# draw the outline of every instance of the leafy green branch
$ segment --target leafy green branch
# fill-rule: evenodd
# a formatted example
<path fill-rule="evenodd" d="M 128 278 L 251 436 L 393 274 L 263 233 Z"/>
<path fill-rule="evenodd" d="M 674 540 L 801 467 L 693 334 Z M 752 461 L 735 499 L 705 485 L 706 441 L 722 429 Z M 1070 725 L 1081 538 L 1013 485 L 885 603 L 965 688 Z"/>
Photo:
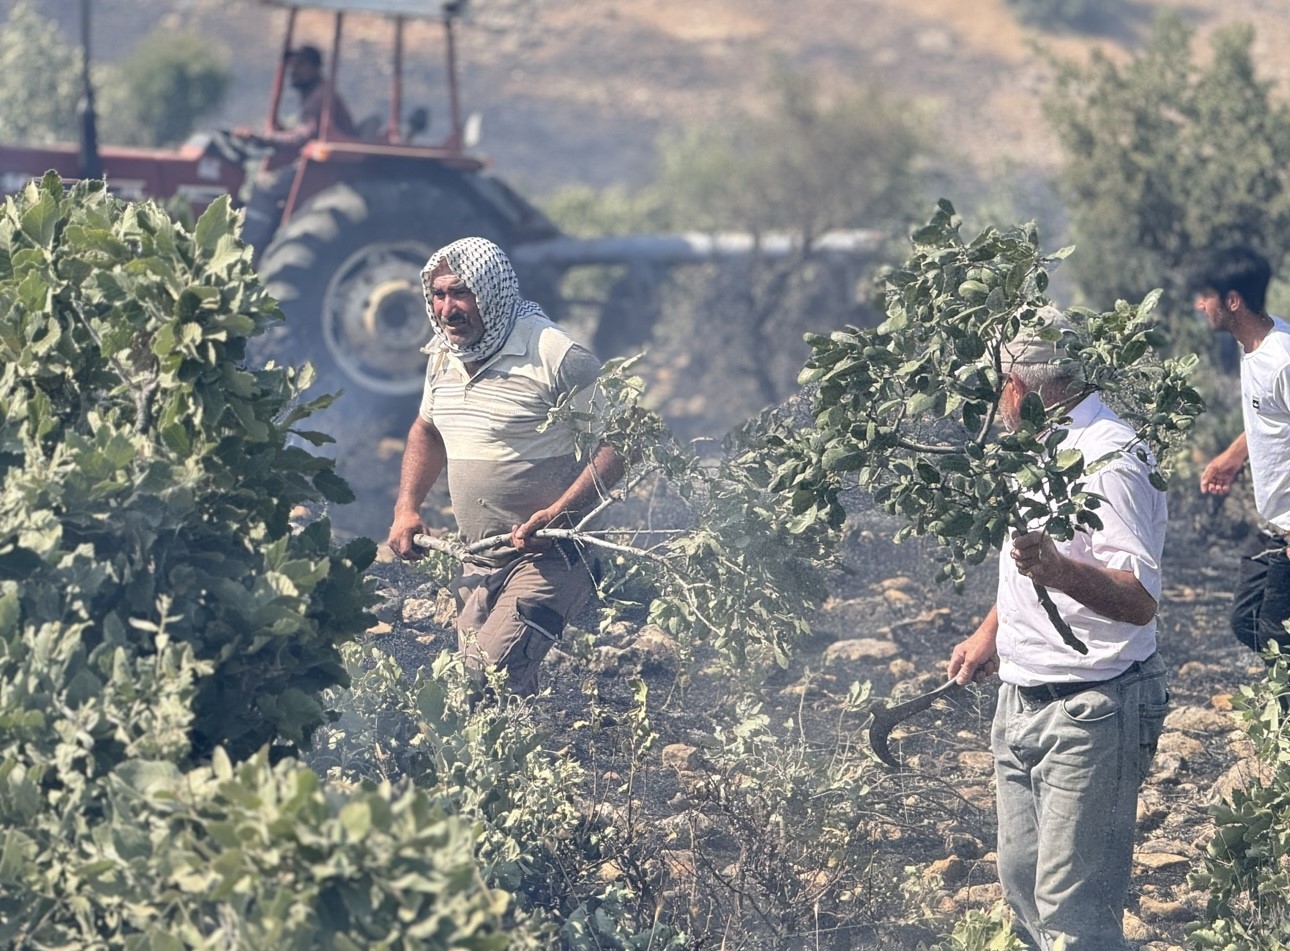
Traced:
<path fill-rule="evenodd" d="M 1069 401 L 1046 407 L 1036 393 L 1026 394 L 1015 432 L 1001 432 L 996 425 L 1005 374 L 1003 347 L 1021 334 L 1056 340 L 1061 332 L 1047 323 L 1049 272 L 1074 249 L 1043 253 L 1034 223 L 1000 230 L 991 227 L 965 243 L 953 205 L 942 199 L 929 223 L 913 232 L 911 257 L 880 278 L 885 320 L 873 330 L 849 327 L 828 335 L 809 335 L 813 355 L 798 379 L 814 389 L 813 427 L 796 435 L 795 448 L 776 473 L 773 488 L 788 494 L 796 526 L 806 530 L 820 520 L 837 525 L 846 515 L 841 499 L 846 490 L 861 487 L 888 511 L 907 520 L 896 536 L 931 535 L 942 545 L 941 579 L 963 584 L 966 564 L 980 562 L 989 551 L 1001 548 L 1009 534 L 1040 528 L 1059 540 L 1098 526 L 1098 497 L 1084 486 L 1098 462 L 1062 445 Z M 1188 379 L 1196 358 L 1161 360 L 1155 354 L 1165 341 L 1151 317 L 1159 295 L 1153 292 L 1137 305 L 1120 301 L 1112 312 L 1067 311 L 1076 336 L 1062 342 L 1070 359 L 1077 360 L 1088 389 L 1098 389 L 1135 429 L 1135 440 L 1125 450 L 1164 460 L 1203 407 Z M 1035 588 L 1051 619 L 1074 650 L 1081 648 L 1040 586 Z M 1152 483 L 1163 490 L 1163 476 L 1156 472 Z"/>
<path fill-rule="evenodd" d="M 643 406 L 644 383 L 631 372 L 634 359 L 610 361 L 597 385 L 588 409 L 583 400 L 569 399 L 553 409 L 548 425 L 570 426 L 577 435 L 578 451 L 586 459 L 603 442 L 613 446 L 629 467 L 621 487 L 604 491 L 601 503 L 571 528 L 540 530 L 537 537 L 574 543 L 600 558 L 605 575 L 599 590 L 610 615 L 647 610 L 648 618 L 678 640 L 683 649 L 704 641 L 735 668 L 747 670 L 749 655 L 786 666 L 794 642 L 807 631 L 806 615 L 824 597 L 823 572 L 833 562 L 836 539 L 824 524 L 811 531 L 791 530 L 785 513 L 769 487 L 776 452 L 786 445 L 793 425 L 782 412 L 768 413 L 731 435 L 716 454 L 705 444 L 688 445 L 676 438 L 657 413 Z M 449 559 L 439 569 L 509 543 L 509 535 L 497 535 L 468 545 L 458 538 L 418 537 L 417 542 Z M 602 516 L 613 524 L 594 525 Z"/>

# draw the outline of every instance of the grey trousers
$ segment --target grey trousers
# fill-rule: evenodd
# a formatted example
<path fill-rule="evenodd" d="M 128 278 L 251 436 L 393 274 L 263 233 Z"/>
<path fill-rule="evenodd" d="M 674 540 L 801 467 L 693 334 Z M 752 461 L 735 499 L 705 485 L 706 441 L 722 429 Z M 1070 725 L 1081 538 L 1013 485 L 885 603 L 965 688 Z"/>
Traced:
<path fill-rule="evenodd" d="M 521 557 L 502 568 L 493 569 L 470 565 L 464 566 L 454 585 L 458 612 L 458 638 L 468 668 L 479 675 L 491 664 L 506 673 L 511 691 L 525 697 L 537 693 L 540 662 L 562 635 L 566 622 L 586 604 L 596 585 L 590 568 L 576 553 L 555 546 L 546 552 Z"/>
<path fill-rule="evenodd" d="M 1065 951 L 1120 951 L 1129 947 L 1123 935 L 1122 920 L 1131 867 L 1138 790 L 1149 769 L 1162 728 L 1168 700 L 1163 663 L 1158 654 L 1141 663 L 1135 671 L 1061 699 L 1029 702 L 1014 685 L 1002 684 L 992 730 L 992 748 L 996 761 L 999 874 L 1004 893 L 1034 948 L 1049 951 L 1058 937 L 1065 937 Z"/>

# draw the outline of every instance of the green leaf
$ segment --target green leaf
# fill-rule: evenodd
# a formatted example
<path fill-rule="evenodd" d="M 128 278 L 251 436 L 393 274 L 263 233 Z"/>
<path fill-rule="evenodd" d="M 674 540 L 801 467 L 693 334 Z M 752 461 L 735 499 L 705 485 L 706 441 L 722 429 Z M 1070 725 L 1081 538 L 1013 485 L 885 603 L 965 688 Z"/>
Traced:
<path fill-rule="evenodd" d="M 1082 452 L 1077 449 L 1066 449 L 1058 452 L 1054 458 L 1054 468 L 1058 471 L 1070 475 L 1078 475 L 1082 470 L 1084 461 Z"/>
<path fill-rule="evenodd" d="M 59 201 L 52 195 L 45 191 L 36 203 L 25 211 L 21 217 L 21 232 L 39 247 L 48 249 L 52 247 L 56 227 L 60 217 Z"/>
<path fill-rule="evenodd" d="M 347 504 L 355 501 L 355 495 L 346 481 L 332 471 L 328 470 L 315 474 L 312 481 L 314 486 L 326 500 L 340 504 Z"/>
<path fill-rule="evenodd" d="M 51 286 L 38 272 L 33 271 L 28 273 L 17 288 L 17 301 L 30 313 L 37 314 L 49 312 L 51 303 Z M 59 328 L 57 322 L 50 320 L 47 325 L 47 339 L 57 340 L 59 336 Z"/>
<path fill-rule="evenodd" d="M 929 392 L 920 392 L 915 394 L 907 401 L 907 412 L 910 417 L 916 417 L 921 416 L 934 408 L 936 401 L 936 394 Z"/>
<path fill-rule="evenodd" d="M 231 198 L 223 194 L 208 206 L 197 222 L 194 231 L 194 243 L 207 261 L 215 258 L 220 250 L 221 239 L 231 234 L 234 224 L 234 219 L 231 209 Z"/>
<path fill-rule="evenodd" d="M 1024 424 L 1032 431 L 1040 431 L 1045 427 L 1047 415 L 1043 400 L 1038 393 L 1031 391 L 1026 394 L 1022 401 L 1020 408 L 1020 417 Z"/>
<path fill-rule="evenodd" d="M 841 444 L 830 447 L 824 454 L 822 461 L 824 468 L 829 471 L 853 471 L 862 465 L 866 457 L 864 452 L 852 446 Z"/>
<path fill-rule="evenodd" d="M 169 789 L 180 780 L 181 774 L 175 764 L 167 761 L 129 760 L 118 765 L 115 771 L 116 777 L 128 787 L 141 794 L 148 794 L 158 789 Z"/>

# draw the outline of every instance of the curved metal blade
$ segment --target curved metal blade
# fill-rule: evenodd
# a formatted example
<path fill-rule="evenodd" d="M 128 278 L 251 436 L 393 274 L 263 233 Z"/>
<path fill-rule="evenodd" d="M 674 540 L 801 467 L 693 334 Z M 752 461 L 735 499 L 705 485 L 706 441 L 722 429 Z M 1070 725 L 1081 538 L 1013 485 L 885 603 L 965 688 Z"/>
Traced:
<path fill-rule="evenodd" d="M 929 708 L 938 697 L 951 694 L 962 686 L 955 680 L 951 680 L 930 691 L 904 702 L 889 706 L 880 702 L 871 706 L 872 720 L 869 730 L 869 738 L 872 749 L 883 763 L 894 769 L 899 769 L 901 765 L 891 752 L 888 744 L 890 732 L 899 723 Z"/>

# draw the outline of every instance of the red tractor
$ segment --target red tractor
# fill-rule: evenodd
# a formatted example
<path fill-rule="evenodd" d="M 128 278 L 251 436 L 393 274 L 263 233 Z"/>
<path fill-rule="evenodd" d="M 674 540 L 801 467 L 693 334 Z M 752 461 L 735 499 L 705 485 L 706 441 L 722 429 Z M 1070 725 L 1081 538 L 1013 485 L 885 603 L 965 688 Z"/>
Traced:
<path fill-rule="evenodd" d="M 259 357 L 297 364 L 307 360 L 318 369 L 317 392 L 347 391 L 344 399 L 320 416 L 319 425 L 337 438 L 340 469 L 361 492 L 379 475 L 372 463 L 375 439 L 403 431 L 415 412 L 426 364 L 420 348 L 430 335 L 418 272 L 435 249 L 465 234 L 489 237 L 509 251 L 526 295 L 550 308 L 558 305 L 557 284 L 565 270 L 584 265 L 624 266 L 590 342 L 603 356 L 639 349 L 649 338 L 659 311 L 658 289 L 665 271 L 677 264 L 797 256 L 802 240 L 793 234 L 708 234 L 640 235 L 583 240 L 564 237 L 543 214 L 486 170 L 486 162 L 471 151 L 459 95 L 454 28 L 468 0 L 259 0 L 285 10 L 286 26 L 265 124 L 266 138 L 282 127 L 284 91 L 302 9 L 331 15 L 332 29 L 315 137 L 301 145 L 277 229 L 257 252 L 258 269 L 287 316 L 285 324 L 257 342 Z M 254 140 L 222 132 L 200 134 L 175 151 L 97 147 L 87 66 L 82 144 L 42 149 L 0 146 L 0 191 L 12 192 L 52 168 L 68 179 L 104 176 L 113 192 L 126 199 L 187 200 L 195 214 L 221 194 L 242 194 Z M 343 135 L 333 118 L 338 78 L 346 76 L 341 48 L 347 16 L 389 23 L 391 58 L 388 116 L 372 116 Z M 404 111 L 404 25 L 415 18 L 442 23 L 447 100 L 447 129 L 437 142 L 422 142 L 426 110 Z M 842 262 L 849 275 L 842 285 L 855 286 L 854 274 L 871 256 L 880 238 L 866 231 L 820 235 L 812 251 Z M 82 32 L 88 37 L 88 0 L 82 0 Z"/>
<path fill-rule="evenodd" d="M 286 28 L 270 98 L 266 132 L 281 129 L 285 82 L 301 9 L 330 12 L 332 35 L 316 137 L 302 144 L 279 225 L 257 255 L 261 274 L 287 314 L 287 325 L 265 345 L 266 354 L 295 363 L 308 359 L 318 368 L 321 387 L 348 391 L 342 405 L 370 429 L 380 415 L 397 414 L 397 426 L 410 420 L 424 375 L 424 357 L 418 350 L 430 335 L 418 272 L 435 248 L 467 234 L 487 236 L 507 248 L 560 236 L 554 225 L 501 181 L 485 173 L 486 161 L 469 151 L 458 86 L 454 28 L 466 0 L 260 0 L 286 10 Z M 220 194 L 240 195 L 254 143 L 225 132 L 200 134 L 175 151 L 95 146 L 91 121 L 88 145 L 24 149 L 0 145 L 0 189 L 9 193 L 52 168 L 68 179 L 102 174 L 113 192 L 123 198 L 187 199 L 196 214 Z M 332 118 L 338 76 L 345 75 L 341 46 L 347 16 L 380 17 L 390 24 L 392 60 L 388 116 L 372 116 L 351 134 L 341 134 Z M 425 109 L 403 113 L 404 26 L 412 17 L 442 22 L 447 78 L 447 133 L 431 144 L 416 138 L 425 129 Z M 526 292 L 532 296 L 534 280 L 525 275 Z M 332 431 L 351 428 L 329 420 Z"/>

